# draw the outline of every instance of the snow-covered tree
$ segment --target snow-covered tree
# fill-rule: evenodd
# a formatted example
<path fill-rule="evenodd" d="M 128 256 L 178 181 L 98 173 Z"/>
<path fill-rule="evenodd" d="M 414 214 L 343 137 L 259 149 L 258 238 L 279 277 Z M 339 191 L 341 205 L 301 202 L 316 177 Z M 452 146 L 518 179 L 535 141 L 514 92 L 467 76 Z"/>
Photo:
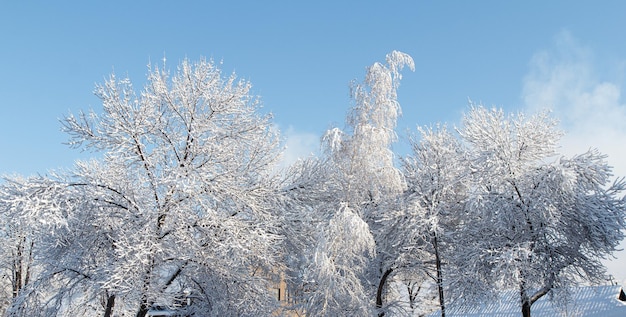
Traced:
<path fill-rule="evenodd" d="M 39 305 L 45 302 L 57 304 L 54 290 L 41 286 L 44 274 L 48 248 L 51 244 L 50 233 L 56 227 L 64 226 L 67 222 L 67 211 L 73 203 L 73 199 L 66 195 L 66 187 L 49 178 L 39 176 L 27 178 L 17 177 L 6 178 L 0 189 L 0 201 L 2 221 L 2 247 L 7 270 L 12 273 L 5 275 L 10 277 L 12 289 L 12 295 L 6 298 L 11 300 L 7 315 L 30 315 L 43 306 Z"/>
<path fill-rule="evenodd" d="M 0 186 L 0 248 L 2 256 L 0 260 L 0 313 L 4 315 L 5 310 L 11 305 L 13 299 L 19 295 L 23 288 L 29 284 L 34 274 L 34 245 L 36 239 L 34 225 L 31 221 L 18 216 L 20 212 L 30 201 L 25 178 L 20 177 L 6 178 Z"/>
<path fill-rule="evenodd" d="M 324 159 L 319 171 L 321 184 L 309 184 L 301 189 L 321 199 L 308 201 L 308 207 L 319 214 L 320 223 L 316 234 L 311 263 L 304 269 L 303 284 L 307 286 L 304 293 L 305 309 L 307 314 L 341 316 L 368 315 L 375 311 L 374 300 L 377 277 L 368 276 L 377 249 L 372 227 L 377 203 L 399 193 L 405 188 L 401 173 L 394 166 L 394 159 L 391 144 L 396 141 L 395 127 L 400 111 L 396 93 L 401 77 L 400 71 L 405 65 L 413 69 L 413 60 L 406 54 L 394 51 L 387 55 L 386 64 L 376 63 L 369 67 L 364 82 L 352 84 L 353 107 L 347 118 L 347 132 L 337 128 L 329 130 L 323 138 Z M 302 170 L 301 174 L 312 174 Z"/>
<path fill-rule="evenodd" d="M 352 83 L 351 94 L 354 104 L 347 117 L 348 130 L 344 132 L 337 128 L 329 130 L 324 137 L 326 153 L 331 159 L 343 179 L 344 195 L 341 199 L 354 205 L 382 200 L 386 195 L 400 192 L 405 188 L 401 173 L 394 165 L 394 154 L 391 148 L 392 144 L 398 140 L 395 130 L 398 118 L 401 114 L 401 109 L 397 97 L 397 90 L 402 76 L 400 71 L 406 66 L 414 70 L 414 62 L 409 55 L 394 50 L 386 56 L 386 65 L 375 63 L 368 67 L 364 83 Z M 360 216 L 364 217 L 368 216 L 359 212 Z"/>
<path fill-rule="evenodd" d="M 64 120 L 64 128 L 71 137 L 71 146 L 100 151 L 102 159 L 78 163 L 72 171 L 57 176 L 57 182 L 69 189 L 73 202 L 64 228 L 58 227 L 51 238 L 56 244 L 49 252 L 50 264 L 43 276 L 49 276 L 48 286 L 57 288 L 60 305 L 40 310 L 41 314 L 78 312 L 82 315 L 122 314 L 143 317 L 153 306 L 167 306 L 188 314 L 217 315 L 270 315 L 277 305 L 270 290 L 282 268 L 280 224 L 273 205 L 277 191 L 273 178 L 273 170 L 280 151 L 278 137 L 269 117 L 258 114 L 259 101 L 249 93 L 251 84 L 232 75 L 225 77 L 214 62 L 205 60 L 195 63 L 184 60 L 173 75 L 157 67 L 150 67 L 146 87 L 137 94 L 130 81 L 112 76 L 102 85 L 97 86 L 96 94 L 103 102 L 103 111 L 71 115 Z"/>
<path fill-rule="evenodd" d="M 369 66 L 364 81 L 351 85 L 352 107 L 347 118 L 347 130 L 330 129 L 322 139 L 322 157 L 304 159 L 278 173 L 276 165 L 280 150 L 278 135 L 269 116 L 259 114 L 259 100 L 250 94 L 250 84 L 233 76 L 224 76 L 214 61 L 182 62 L 172 75 L 163 68 L 149 66 L 146 87 L 137 93 L 129 80 L 112 76 L 94 91 L 103 103 L 103 111 L 68 116 L 62 123 L 73 147 L 99 152 L 95 160 L 77 162 L 72 169 L 41 177 L 8 179 L 0 185 L 0 249 L 4 257 L 0 262 L 0 291 L 8 299 L 0 303 L 10 316 L 145 316 L 156 306 L 168 307 L 180 315 L 268 316 L 282 313 L 272 289 L 279 278 L 286 278 L 294 308 L 316 316 L 356 316 L 415 313 L 418 299 L 433 300 L 429 289 L 436 288 L 442 315 L 449 297 L 458 304 L 483 300 L 501 289 L 518 288 L 522 315 L 529 316 L 533 302 L 545 295 L 581 282 L 603 279 L 602 259 L 610 256 L 624 236 L 626 225 L 625 181 L 611 181 L 611 169 L 595 149 L 567 159 L 557 152 L 561 133 L 547 112 L 528 118 L 521 114 L 508 116 L 502 111 L 473 106 L 464 119 L 458 137 L 444 129 L 423 128 L 412 142 L 413 154 L 402 160 L 402 170 L 396 168 L 392 145 L 397 139 L 395 129 L 400 110 L 397 93 L 403 67 L 415 68 L 412 58 L 396 50 L 387 55 L 386 62 Z"/>
<path fill-rule="evenodd" d="M 403 170 L 408 186 L 403 198 L 403 208 L 390 215 L 389 222 L 394 230 L 391 237 L 403 250 L 396 259 L 396 268 L 424 268 L 426 275 L 431 276 L 436 286 L 441 315 L 445 317 L 444 276 L 444 257 L 449 248 L 447 246 L 455 243 L 450 237 L 452 232 L 459 230 L 458 223 L 465 202 L 468 170 L 464 161 L 465 157 L 464 149 L 457 137 L 448 132 L 445 126 L 437 129 L 429 128 L 418 128 L 419 135 L 411 139 L 412 155 L 403 160 Z"/>
<path fill-rule="evenodd" d="M 460 134 L 470 149 L 472 180 L 468 193 L 469 197 L 466 206 L 467 217 L 452 252 L 455 263 L 462 263 L 462 267 L 456 271 L 455 286 L 464 292 L 460 298 L 470 300 L 488 290 L 515 288 L 519 290 L 522 316 L 529 316 L 534 302 L 551 291 L 573 286 L 583 281 L 597 281 L 603 279 L 605 270 L 600 260 L 610 257 L 624 237 L 626 206 L 623 196 L 626 185 L 622 179 L 611 183 L 611 168 L 607 164 L 604 156 L 594 150 L 569 158 L 558 155 L 557 148 L 561 135 L 556 122 L 545 112 L 528 118 L 522 114 L 508 116 L 501 110 L 491 110 L 474 106 L 464 118 Z"/>

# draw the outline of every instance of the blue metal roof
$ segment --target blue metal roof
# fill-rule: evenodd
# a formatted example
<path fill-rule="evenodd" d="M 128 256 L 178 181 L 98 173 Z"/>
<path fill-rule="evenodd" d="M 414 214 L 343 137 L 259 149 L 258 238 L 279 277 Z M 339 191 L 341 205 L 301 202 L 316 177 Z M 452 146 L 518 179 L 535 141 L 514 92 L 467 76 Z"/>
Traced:
<path fill-rule="evenodd" d="M 619 286 L 588 286 L 573 288 L 569 291 L 570 301 L 565 304 L 560 305 L 550 300 L 548 295 L 541 298 L 532 305 L 531 312 L 531 316 L 536 317 L 572 316 L 599 317 L 622 317 L 626 316 L 626 302 L 620 301 L 618 297 L 621 287 Z M 521 316 L 521 309 L 518 291 L 510 290 L 502 293 L 499 299 L 493 301 L 485 304 L 471 307 L 456 307 L 452 302 L 446 309 L 446 316 L 453 317 L 459 316 L 470 317 L 476 316 L 489 317 L 517 317 Z M 441 315 L 439 311 L 428 314 L 432 317 Z"/>

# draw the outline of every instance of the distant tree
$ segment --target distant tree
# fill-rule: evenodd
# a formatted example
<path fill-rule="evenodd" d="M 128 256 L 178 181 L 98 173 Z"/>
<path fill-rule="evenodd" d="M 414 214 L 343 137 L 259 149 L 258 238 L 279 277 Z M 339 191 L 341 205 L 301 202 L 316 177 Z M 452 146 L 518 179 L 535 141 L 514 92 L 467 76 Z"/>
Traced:
<path fill-rule="evenodd" d="M 42 315 L 77 313 L 81 315 L 133 314 L 144 317 L 152 307 L 160 305 L 178 309 L 180 313 L 212 315 L 272 315 L 277 303 L 270 290 L 283 268 L 279 217 L 273 207 L 277 189 L 273 174 L 276 161 L 280 153 L 278 137 L 269 116 L 258 115 L 259 101 L 249 94 L 250 84 L 231 75 L 226 78 L 211 60 L 194 63 L 184 60 L 171 78 L 167 71 L 150 67 L 145 89 L 137 94 L 128 79 L 119 80 L 114 76 L 95 89 L 103 104 L 103 113 L 90 112 L 68 117 L 63 121 L 65 130 L 71 137 L 71 146 L 101 151 L 103 159 L 79 163 L 72 171 L 57 176 L 56 181 L 67 189 L 74 202 L 68 212 L 65 228 L 57 228 L 50 239 L 57 244 L 47 252 L 51 262 L 43 276 L 49 277 L 48 285 L 56 288 L 56 296 L 62 304 L 39 310 Z"/>
<path fill-rule="evenodd" d="M 0 248 L 2 256 L 0 260 L 0 276 L 1 280 L 0 289 L 0 313 L 4 314 L 5 310 L 11 305 L 13 299 L 19 295 L 23 288 L 29 284 L 34 274 L 34 245 L 36 240 L 34 222 L 18 216 L 24 207 L 28 209 L 27 205 L 31 203 L 25 179 L 21 177 L 6 178 L 0 185 Z"/>
<path fill-rule="evenodd" d="M 449 249 L 448 245 L 456 243 L 451 236 L 454 231 L 461 230 L 458 223 L 462 215 L 467 193 L 467 179 L 468 171 L 465 161 L 465 150 L 457 137 L 448 132 L 445 127 L 440 127 L 437 131 L 432 128 L 418 128 L 419 135 L 411 139 L 412 155 L 402 160 L 403 170 L 407 184 L 407 189 L 404 195 L 404 209 L 390 217 L 390 223 L 401 222 L 391 227 L 401 228 L 395 234 L 397 243 L 408 251 L 400 257 L 405 263 L 402 267 L 424 267 L 427 275 L 431 277 L 436 285 L 441 315 L 445 317 L 444 276 L 444 258 Z"/>
<path fill-rule="evenodd" d="M 6 315 L 31 315 L 38 311 L 43 315 L 49 311 L 39 311 L 43 302 L 47 302 L 53 305 L 60 305 L 50 288 L 42 287 L 43 277 L 47 261 L 46 252 L 50 246 L 55 246 L 49 239 L 52 228 L 65 226 L 67 219 L 67 211 L 73 203 L 73 199 L 65 195 L 65 187 L 49 178 L 37 176 L 28 178 L 18 177 L 6 178 L 4 183 L 0 187 L 0 210 L 2 225 L 2 243 L 0 247 L 3 251 L 3 269 L 6 269 L 4 276 L 10 277 L 12 295 L 6 297 L 9 303 Z"/>
<path fill-rule="evenodd" d="M 280 211 L 285 224 L 281 229 L 285 237 L 283 244 L 285 251 L 284 262 L 285 266 L 285 277 L 289 294 L 290 309 L 310 313 L 312 304 L 316 299 L 323 301 L 325 294 L 317 288 L 326 290 L 323 283 L 317 280 L 315 271 L 317 267 L 316 246 L 323 233 L 322 228 L 328 223 L 328 213 L 323 206 L 333 206 L 337 189 L 337 184 L 334 180 L 327 177 L 329 173 L 326 160 L 313 157 L 309 157 L 297 161 L 286 170 L 281 184 L 283 194 L 276 206 Z"/>
<path fill-rule="evenodd" d="M 480 290 L 519 289 L 522 316 L 530 316 L 532 304 L 553 290 L 569 287 L 583 281 L 598 281 L 604 278 L 605 270 L 600 260 L 611 256 L 624 236 L 626 205 L 623 197 L 625 186 L 623 179 L 610 184 L 611 170 L 602 156 L 595 149 L 571 158 L 558 157 L 557 148 L 562 133 L 556 129 L 557 123 L 545 112 L 528 118 L 522 114 L 506 116 L 502 110 L 492 110 L 473 106 L 464 119 L 460 134 L 471 152 L 468 165 L 472 172 L 472 182 L 469 187 L 464 230 L 458 233 L 451 260 L 460 265 L 454 280 L 455 287 L 464 291 L 462 298 L 469 299 L 486 294 Z"/>

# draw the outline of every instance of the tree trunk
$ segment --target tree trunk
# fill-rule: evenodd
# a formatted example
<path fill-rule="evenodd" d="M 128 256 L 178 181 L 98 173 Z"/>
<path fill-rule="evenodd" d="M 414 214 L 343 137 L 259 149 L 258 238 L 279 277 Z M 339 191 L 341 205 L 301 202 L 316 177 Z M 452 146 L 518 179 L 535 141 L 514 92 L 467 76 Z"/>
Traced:
<path fill-rule="evenodd" d="M 136 317 L 144 317 L 146 316 L 148 312 L 148 308 L 146 304 L 144 303 L 142 303 L 140 307 L 140 310 L 137 312 Z"/>
<path fill-rule="evenodd" d="M 149 285 L 149 277 L 148 277 L 152 270 L 148 270 L 148 271 L 145 278 L 144 276 L 144 288 L 143 293 L 141 297 L 141 303 L 139 309 L 139 310 L 136 315 L 136 317 L 145 317 L 147 314 L 151 304 L 148 303 L 148 298 L 147 294 Z"/>
<path fill-rule="evenodd" d="M 23 286 L 25 286 L 29 284 L 30 280 L 30 269 L 33 263 L 33 253 L 34 241 L 31 240 L 28 253 L 29 251 L 28 262 L 26 268 L 25 276 Z"/>
<path fill-rule="evenodd" d="M 523 279 L 520 283 L 520 295 L 522 314 L 523 317 L 530 317 L 531 315 L 531 304 L 532 306 L 531 300 L 527 294 L 524 280 Z"/>
<path fill-rule="evenodd" d="M 433 245 L 435 253 L 436 273 L 437 285 L 439 298 L 439 302 L 441 311 L 441 317 L 445 317 L 445 303 L 443 286 L 443 282 L 441 262 L 439 251 L 437 235 L 436 233 L 433 233 Z"/>
<path fill-rule="evenodd" d="M 115 303 L 115 295 L 111 295 L 107 297 L 106 307 L 104 315 L 104 317 L 111 317 Z"/>
<path fill-rule="evenodd" d="M 136 317 L 144 317 L 146 316 L 151 305 L 152 304 L 148 302 L 148 293 L 150 285 L 150 275 L 151 275 L 154 264 L 154 258 L 152 258 L 151 261 L 151 265 L 150 265 L 145 273 L 143 287 L 143 292 L 141 298 L 141 303 L 139 309 L 139 310 L 136 315 Z"/>
<path fill-rule="evenodd" d="M 376 298 L 376 308 L 378 309 L 382 308 L 383 301 L 382 298 L 385 283 L 389 276 L 393 271 L 394 270 L 390 268 L 385 271 L 380 280 L 377 291 Z M 380 312 L 378 316 L 382 317 L 384 316 L 384 312 Z"/>
<path fill-rule="evenodd" d="M 19 238 L 19 240 L 13 260 L 12 275 L 12 295 L 15 299 L 19 294 L 20 291 L 23 287 L 23 277 L 24 261 L 23 254 L 26 241 L 25 237 Z"/>
<path fill-rule="evenodd" d="M 529 301 L 524 301 L 522 304 L 522 316 L 525 317 L 530 317 L 531 315 L 531 305 Z"/>
<path fill-rule="evenodd" d="M 12 295 L 14 299 L 18 296 L 19 292 L 22 287 L 21 282 L 22 282 L 21 271 L 21 263 L 18 259 L 14 259 L 13 262 L 13 268 Z"/>
<path fill-rule="evenodd" d="M 412 312 L 415 308 L 415 304 L 416 298 L 418 294 L 421 289 L 421 286 L 418 286 L 416 291 L 415 288 L 416 282 L 414 282 L 410 281 L 406 283 L 408 296 L 409 298 L 409 305 Z"/>

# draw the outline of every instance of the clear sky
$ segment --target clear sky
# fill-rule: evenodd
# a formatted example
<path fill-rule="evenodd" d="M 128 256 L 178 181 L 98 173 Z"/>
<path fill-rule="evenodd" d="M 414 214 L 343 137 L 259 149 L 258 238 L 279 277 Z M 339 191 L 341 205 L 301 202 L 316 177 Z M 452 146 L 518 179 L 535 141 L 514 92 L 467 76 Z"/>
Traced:
<path fill-rule="evenodd" d="M 626 1 L 267 1 L 110 1 L 1 1 L 0 9 L 0 174 L 44 174 L 51 169 L 71 167 L 75 159 L 92 155 L 67 148 L 58 120 L 71 112 L 102 107 L 93 93 L 94 86 L 114 71 L 118 77 L 129 76 L 138 90 L 142 87 L 149 62 L 162 63 L 163 57 L 172 69 L 183 59 L 198 60 L 202 56 L 223 62 L 223 70 L 249 80 L 287 139 L 289 159 L 317 150 L 319 136 L 328 128 L 335 125 L 342 127 L 349 104 L 349 81 L 363 78 L 365 67 L 376 61 L 383 61 L 386 53 L 396 49 L 410 54 L 415 60 L 416 72 L 406 71 L 398 93 L 404 115 L 399 124 L 399 134 L 420 125 L 442 122 L 456 123 L 467 108 L 468 99 L 512 111 L 530 111 L 551 107 L 568 133 L 563 142 L 564 153 L 578 153 L 595 146 L 608 155 L 617 175 L 626 175 L 626 107 L 622 93 L 626 71 Z M 621 251 L 619 260 L 609 263 L 610 271 L 621 281 L 626 280 L 626 253 Z M 407 146 L 397 145 L 398 152 L 404 152 Z"/>

